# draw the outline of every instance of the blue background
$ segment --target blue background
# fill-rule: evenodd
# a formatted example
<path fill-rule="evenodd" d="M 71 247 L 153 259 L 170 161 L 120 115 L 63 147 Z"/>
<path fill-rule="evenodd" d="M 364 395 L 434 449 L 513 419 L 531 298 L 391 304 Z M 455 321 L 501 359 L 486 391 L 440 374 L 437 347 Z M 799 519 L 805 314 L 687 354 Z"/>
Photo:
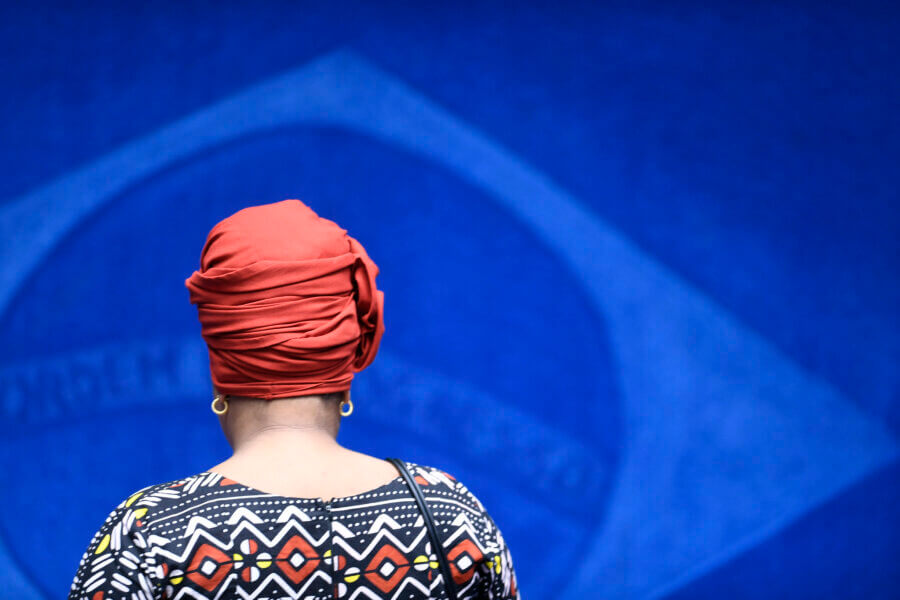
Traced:
<path fill-rule="evenodd" d="M 511 548 L 524 598 L 900 598 L 900 313 L 898 176 L 900 83 L 897 65 L 900 13 L 890 3 L 589 3 L 413 5 L 333 2 L 326 5 L 211 3 L 41 5 L 5 4 L 0 8 L 0 154 L 0 491 L 0 585 L 12 599 L 64 597 L 88 541 L 112 508 L 138 488 L 200 472 L 227 457 L 227 445 L 209 408 L 211 389 L 199 325 L 185 287 L 211 225 L 244 206 L 298 197 L 357 236 L 380 268 L 387 326 L 379 357 L 354 383 L 355 414 L 343 424 L 339 441 L 357 450 L 441 466 L 467 484 L 493 514 Z"/>

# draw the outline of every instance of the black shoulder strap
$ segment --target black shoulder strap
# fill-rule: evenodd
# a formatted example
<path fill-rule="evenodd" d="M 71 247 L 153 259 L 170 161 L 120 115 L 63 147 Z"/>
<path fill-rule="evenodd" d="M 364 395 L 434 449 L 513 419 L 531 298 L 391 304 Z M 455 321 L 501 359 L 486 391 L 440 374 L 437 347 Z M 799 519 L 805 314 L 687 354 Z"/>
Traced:
<path fill-rule="evenodd" d="M 403 477 L 414 496 L 428 528 L 433 547 L 438 557 L 447 595 L 450 600 L 457 600 L 458 596 L 455 582 L 452 577 L 448 560 L 439 538 L 432 514 L 426 503 L 423 493 L 409 472 L 404 462 L 397 458 L 385 458 L 396 467 Z"/>

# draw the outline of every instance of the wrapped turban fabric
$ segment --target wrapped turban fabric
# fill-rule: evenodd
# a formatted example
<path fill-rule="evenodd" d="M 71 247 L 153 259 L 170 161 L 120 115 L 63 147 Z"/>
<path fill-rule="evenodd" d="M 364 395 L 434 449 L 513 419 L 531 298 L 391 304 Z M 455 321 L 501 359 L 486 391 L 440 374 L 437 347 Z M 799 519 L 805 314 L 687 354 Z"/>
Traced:
<path fill-rule="evenodd" d="M 375 278 L 379 270 L 361 245 L 334 222 L 320 217 L 298 199 L 244 208 L 212 227 L 201 254 L 200 268 L 185 281 L 192 303 L 197 305 L 202 334 L 208 346 L 211 376 L 217 390 L 224 394 L 269 399 L 349 390 L 354 373 L 363 370 L 374 360 L 383 332 L 383 292 L 376 289 Z"/>

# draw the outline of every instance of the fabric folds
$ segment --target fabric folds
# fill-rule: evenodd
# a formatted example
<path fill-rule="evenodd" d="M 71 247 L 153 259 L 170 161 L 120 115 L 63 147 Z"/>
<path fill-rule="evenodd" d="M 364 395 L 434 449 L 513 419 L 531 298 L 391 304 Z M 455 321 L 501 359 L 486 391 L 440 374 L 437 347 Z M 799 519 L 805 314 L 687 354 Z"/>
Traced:
<path fill-rule="evenodd" d="M 245 208 L 220 222 L 210 231 L 201 255 L 200 268 L 185 281 L 192 303 L 197 306 L 202 335 L 207 343 L 212 381 L 221 393 L 269 399 L 349 390 L 354 373 L 364 370 L 375 358 L 384 329 L 383 314 L 383 294 L 375 285 L 378 269 L 361 244 L 335 223 L 319 216 L 299 200 L 286 200 L 276 203 Z"/>

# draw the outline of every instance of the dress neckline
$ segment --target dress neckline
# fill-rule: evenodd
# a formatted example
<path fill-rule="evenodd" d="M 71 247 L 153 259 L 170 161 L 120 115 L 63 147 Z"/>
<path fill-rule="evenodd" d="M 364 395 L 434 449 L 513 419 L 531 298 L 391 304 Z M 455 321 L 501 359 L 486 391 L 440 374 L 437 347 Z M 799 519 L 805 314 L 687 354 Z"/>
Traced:
<path fill-rule="evenodd" d="M 233 488 L 237 487 L 246 491 L 266 496 L 266 497 L 295 502 L 302 502 L 313 503 L 324 506 L 330 506 L 343 503 L 363 496 L 381 492 L 394 487 L 398 482 L 402 482 L 406 487 L 405 478 L 399 474 L 391 480 L 375 487 L 352 495 L 344 496 L 333 496 L 330 500 L 326 501 L 321 497 L 311 497 L 287 496 L 265 491 L 243 483 L 216 471 L 206 470 L 199 474 L 198 477 L 213 476 L 217 476 L 222 479 L 226 479 L 231 482 L 228 487 Z M 404 461 L 404 463 L 412 474 L 412 468 L 409 463 Z"/>

